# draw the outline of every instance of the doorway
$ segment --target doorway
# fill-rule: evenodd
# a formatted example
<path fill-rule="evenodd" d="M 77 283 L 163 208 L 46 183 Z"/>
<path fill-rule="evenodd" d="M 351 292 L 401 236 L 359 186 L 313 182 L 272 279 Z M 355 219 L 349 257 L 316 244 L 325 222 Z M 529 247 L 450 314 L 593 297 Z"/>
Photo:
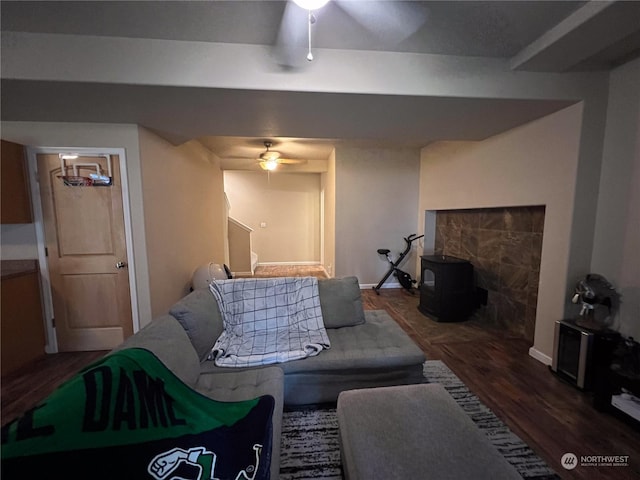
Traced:
<path fill-rule="evenodd" d="M 258 254 L 258 265 L 321 265 L 321 242 L 324 226 L 321 219 L 321 173 L 292 173 L 284 172 L 272 173 L 248 171 L 224 171 L 224 187 L 230 203 L 229 216 L 251 228 L 252 248 Z"/>
<path fill-rule="evenodd" d="M 38 250 L 38 256 L 42 278 L 48 342 L 47 352 L 111 350 L 139 328 L 135 290 L 135 274 L 126 173 L 126 161 L 124 149 L 86 149 L 28 148 L 28 155 Z M 87 180 L 101 175 L 104 179 Z"/>

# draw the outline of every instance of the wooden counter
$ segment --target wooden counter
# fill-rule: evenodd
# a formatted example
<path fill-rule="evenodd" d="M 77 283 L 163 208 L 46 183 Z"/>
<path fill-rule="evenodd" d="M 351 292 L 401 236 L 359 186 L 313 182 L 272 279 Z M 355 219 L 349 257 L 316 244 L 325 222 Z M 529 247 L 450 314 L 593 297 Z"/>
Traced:
<path fill-rule="evenodd" d="M 45 355 L 45 334 L 39 273 L 36 260 L 3 260 L 0 265 L 1 275 L 1 291 L 0 334 L 1 376 L 16 370 L 22 366 L 39 357 Z"/>

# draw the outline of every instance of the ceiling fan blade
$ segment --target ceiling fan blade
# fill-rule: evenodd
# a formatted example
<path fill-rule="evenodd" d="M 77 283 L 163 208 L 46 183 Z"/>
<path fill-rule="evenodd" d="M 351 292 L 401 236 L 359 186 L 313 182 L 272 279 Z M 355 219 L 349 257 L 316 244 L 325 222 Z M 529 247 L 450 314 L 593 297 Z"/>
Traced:
<path fill-rule="evenodd" d="M 301 164 L 306 163 L 306 160 L 294 159 L 279 158 L 277 161 L 278 163 L 283 164 Z"/>
<path fill-rule="evenodd" d="M 343 0 L 334 0 L 336 4 L 346 12 L 366 29 L 376 34 L 382 41 L 391 45 L 397 45 L 420 29 L 427 19 L 428 11 L 423 2 L 401 1 L 365 1 Z"/>
<path fill-rule="evenodd" d="M 260 166 L 263 170 L 270 170 L 272 171 L 277 170 L 280 165 L 296 165 L 303 164 L 307 162 L 306 160 L 290 159 L 285 159 L 279 158 L 281 159 L 276 160 L 276 166 L 270 169 L 268 165 L 269 162 L 263 160 L 258 162 Z"/>
<path fill-rule="evenodd" d="M 278 65 L 284 69 L 293 69 L 300 68 L 307 63 L 306 59 L 308 34 L 308 12 L 294 4 L 292 1 L 287 1 L 282 17 L 276 42 L 273 49 L 273 55 Z"/>

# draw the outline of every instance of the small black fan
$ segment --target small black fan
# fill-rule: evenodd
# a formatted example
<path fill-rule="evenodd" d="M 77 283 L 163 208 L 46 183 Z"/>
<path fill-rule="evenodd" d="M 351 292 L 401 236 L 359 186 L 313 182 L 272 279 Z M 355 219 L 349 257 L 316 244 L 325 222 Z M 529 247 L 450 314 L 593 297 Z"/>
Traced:
<path fill-rule="evenodd" d="M 610 282 L 609 282 L 601 275 L 591 273 L 577 283 L 575 288 L 575 292 L 572 298 L 572 303 L 581 305 L 581 309 L 576 323 L 583 327 L 591 329 L 599 330 L 610 326 L 620 303 L 620 296 Z"/>

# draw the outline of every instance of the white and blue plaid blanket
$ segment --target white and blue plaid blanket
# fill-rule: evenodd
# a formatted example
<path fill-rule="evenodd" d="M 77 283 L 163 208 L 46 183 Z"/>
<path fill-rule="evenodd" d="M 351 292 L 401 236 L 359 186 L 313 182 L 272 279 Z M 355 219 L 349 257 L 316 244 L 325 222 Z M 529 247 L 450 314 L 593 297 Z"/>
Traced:
<path fill-rule="evenodd" d="M 211 282 L 210 289 L 218 302 L 224 323 L 224 331 L 217 340 L 209 356 L 217 366 L 242 367 L 279 363 L 317 355 L 324 349 L 330 348 L 330 342 L 324 326 L 318 290 L 317 277 L 284 277 L 272 278 L 217 280 Z"/>

